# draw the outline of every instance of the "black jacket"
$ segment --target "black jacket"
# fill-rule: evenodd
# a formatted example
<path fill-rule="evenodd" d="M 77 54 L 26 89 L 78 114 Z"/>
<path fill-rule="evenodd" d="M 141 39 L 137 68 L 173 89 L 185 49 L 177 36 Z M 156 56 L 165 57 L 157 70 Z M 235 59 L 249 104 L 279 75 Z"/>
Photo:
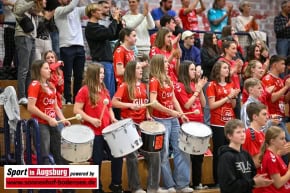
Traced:
<path fill-rule="evenodd" d="M 110 40 L 114 40 L 118 39 L 119 33 L 121 29 L 120 25 L 118 25 L 116 20 L 112 20 L 112 22 L 108 27 L 108 28 L 104 26 L 97 23 L 88 22 L 86 27 L 85 30 L 85 35 L 90 49 L 90 53 L 93 61 L 113 61 L 113 54 L 112 49 L 110 44 Z"/>
<path fill-rule="evenodd" d="M 222 193 L 252 193 L 253 185 L 254 187 L 254 182 L 253 178 L 256 174 L 256 169 L 253 161 L 249 153 L 241 149 L 240 152 L 233 149 L 228 146 L 222 146 L 219 150 L 218 172 L 218 176 L 221 192 Z"/>
<path fill-rule="evenodd" d="M 210 81 L 211 72 L 214 65 L 220 57 L 220 55 L 212 55 L 210 54 L 208 49 L 202 47 L 200 51 L 201 51 L 201 64 L 204 74 L 203 72 L 204 76 L 206 76 Z"/>

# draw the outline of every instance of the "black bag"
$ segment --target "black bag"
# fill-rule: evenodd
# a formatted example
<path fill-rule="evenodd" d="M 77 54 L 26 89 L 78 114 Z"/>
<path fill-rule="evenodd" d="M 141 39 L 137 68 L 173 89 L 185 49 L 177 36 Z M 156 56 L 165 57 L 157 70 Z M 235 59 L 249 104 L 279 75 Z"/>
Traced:
<path fill-rule="evenodd" d="M 29 33 L 33 31 L 34 30 L 34 26 L 32 20 L 32 19 L 30 19 L 27 15 L 23 15 L 25 16 L 20 20 L 17 20 L 18 23 L 21 27 L 25 33 Z M 30 17 L 32 18 L 32 16 Z"/>

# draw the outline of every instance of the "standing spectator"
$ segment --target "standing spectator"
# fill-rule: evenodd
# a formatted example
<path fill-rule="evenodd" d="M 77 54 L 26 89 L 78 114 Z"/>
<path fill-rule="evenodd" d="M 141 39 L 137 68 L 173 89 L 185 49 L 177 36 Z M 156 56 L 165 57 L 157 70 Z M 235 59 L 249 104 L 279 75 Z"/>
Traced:
<path fill-rule="evenodd" d="M 199 28 L 197 15 L 201 13 L 205 10 L 205 6 L 203 2 L 203 0 L 195 0 L 191 3 L 190 4 L 190 0 L 181 0 L 182 6 L 182 7 L 179 12 L 179 18 L 181 19 L 182 25 L 184 30 L 188 30 L 192 31 L 200 29 Z M 197 8 L 198 3 L 200 3 L 200 8 L 197 9 L 196 6 Z"/>
<path fill-rule="evenodd" d="M 71 93 L 71 84 L 72 70 L 73 72 L 73 97 L 75 97 L 82 84 L 85 60 L 85 54 L 81 23 L 81 19 L 85 14 L 85 7 L 77 7 L 79 0 L 74 0 L 70 1 L 64 0 L 60 0 L 61 5 L 55 9 L 54 15 L 55 23 L 59 31 L 60 51 L 61 59 L 65 64 L 63 69 L 64 73 L 64 96 L 66 104 L 72 103 L 74 100 Z"/>
<path fill-rule="evenodd" d="M 285 58 L 282 56 L 280 56 L 275 55 L 270 58 L 270 68 L 269 73 L 262 78 L 262 82 L 266 89 L 274 85 L 275 86 L 272 92 L 270 97 L 268 97 L 268 110 L 270 115 L 278 115 L 282 118 L 279 124 L 277 125 L 280 127 L 285 131 L 286 135 L 286 141 L 290 141 L 290 136 L 287 129 L 285 119 L 285 94 L 288 90 L 290 86 L 290 78 L 287 79 L 284 85 L 284 81 L 280 78 L 279 79 L 279 74 L 284 72 L 285 70 Z"/>
<path fill-rule="evenodd" d="M 286 143 L 285 138 L 285 133 L 280 127 L 272 126 L 266 131 L 264 144 L 262 145 L 261 152 L 260 160 L 261 164 L 261 169 L 260 174 L 266 174 L 266 177 L 272 180 L 274 182 L 270 186 L 258 189 L 255 193 L 288 193 L 290 190 L 290 166 L 285 164 L 281 158 L 281 151 L 289 152 L 290 146 Z"/>
<path fill-rule="evenodd" d="M 176 17 L 176 12 L 173 10 L 172 9 L 173 0 L 161 0 L 160 3 L 160 7 L 158 8 L 153 9 L 151 12 L 151 14 L 155 22 L 155 25 L 158 30 L 161 26 L 160 25 L 160 20 L 163 15 L 167 14 L 173 17 Z"/>
<path fill-rule="evenodd" d="M 242 1 L 239 5 L 239 9 L 242 15 L 237 16 L 235 24 L 235 27 L 238 32 L 246 32 L 257 31 L 259 28 L 254 16 L 252 16 L 250 15 L 251 7 L 249 1 Z M 251 40 L 249 35 L 241 35 L 239 38 L 239 42 L 241 43 L 243 50 L 247 50 L 247 48 L 250 44 L 251 46 Z"/>
<path fill-rule="evenodd" d="M 162 123 L 166 128 L 163 145 L 164 145 L 161 151 L 161 172 L 163 184 L 168 191 L 168 193 L 176 193 L 177 191 L 183 193 L 189 193 L 193 192 L 193 189 L 189 187 L 190 179 L 190 162 L 189 155 L 181 150 L 178 146 L 178 136 L 180 125 L 177 118 L 179 117 L 183 122 L 188 121 L 187 117 L 184 115 L 182 110 L 175 96 L 173 84 L 170 78 L 167 74 L 168 66 L 169 65 L 167 59 L 162 55 L 158 54 L 152 57 L 150 71 L 151 77 L 149 85 L 150 97 L 150 102 L 156 101 L 152 106 L 152 115 L 155 121 Z M 174 163 L 174 172 L 172 173 L 169 162 L 169 143 L 171 144 L 173 149 Z"/>
<path fill-rule="evenodd" d="M 120 24 L 120 11 L 116 9 L 113 14 L 111 24 L 107 27 L 98 23 L 102 17 L 102 13 L 101 15 L 102 8 L 100 4 L 93 4 L 89 4 L 86 8 L 86 15 L 88 16 L 89 20 L 85 29 L 85 35 L 90 49 L 90 53 L 92 57 L 92 61 L 102 63 L 105 69 L 105 75 L 104 82 L 110 93 L 110 96 L 113 97 L 115 92 L 115 80 L 113 64 L 112 48 L 111 47 L 110 40 L 118 39 L 118 35 L 121 28 L 119 24 Z"/>
<path fill-rule="evenodd" d="M 124 28 L 120 31 L 119 36 L 119 43 L 118 41 L 119 46 L 116 46 L 113 57 L 114 68 L 115 78 L 116 76 L 117 88 L 118 88 L 123 81 L 123 77 L 126 65 L 129 61 L 131 61 L 135 60 L 134 52 L 132 49 L 136 42 L 136 34 L 135 30 L 127 28 Z"/>
<path fill-rule="evenodd" d="M 171 38 L 172 34 L 169 29 L 165 28 L 161 28 L 158 32 L 156 38 L 154 46 L 151 48 L 150 53 L 150 57 L 151 57 L 157 54 L 161 54 L 164 55 L 167 60 L 169 64 L 167 74 L 174 83 L 177 82 L 177 74 L 180 62 L 181 53 L 181 49 L 179 47 L 179 43 L 177 49 L 173 49 L 172 46 L 172 42 Z"/>
<path fill-rule="evenodd" d="M 209 107 L 211 111 L 210 124 L 213 134 L 212 141 L 213 139 L 213 174 L 216 185 L 219 183 L 217 174 L 218 158 L 218 149 L 223 145 L 227 144 L 226 138 L 224 132 L 224 127 L 226 123 L 230 120 L 235 118 L 234 108 L 236 105 L 236 98 L 240 91 L 239 89 L 235 89 L 233 82 L 231 82 L 230 69 L 230 65 L 222 61 L 217 61 L 212 70 L 211 79 L 212 80 L 209 85 L 206 92 L 208 97 L 209 103 Z"/>
<path fill-rule="evenodd" d="M 233 7 L 234 6 L 230 3 L 227 4 L 227 9 L 225 9 L 226 4 L 226 0 L 214 0 L 213 6 L 208 12 L 208 18 L 210 25 L 211 31 L 216 31 L 221 32 L 224 26 L 229 25 L 231 25 L 231 14 Z"/>
<path fill-rule="evenodd" d="M 195 76 L 197 75 L 196 68 L 193 62 L 188 60 L 181 62 L 179 72 L 179 76 L 178 83 L 176 83 L 174 91 L 177 99 L 184 113 L 189 112 L 193 112 L 195 111 L 200 113 L 192 114 L 187 116 L 190 122 L 191 121 L 199 122 L 203 123 L 203 111 L 202 109 L 205 105 L 205 97 L 203 91 L 204 86 L 207 82 L 207 78 L 202 78 Z M 204 155 L 202 154 L 200 155 L 191 155 L 192 171 L 192 184 L 195 189 L 205 189 L 208 187 L 201 185 L 202 170 L 202 166 Z"/>
<path fill-rule="evenodd" d="M 4 24 L 4 41 L 5 53 L 3 63 L 3 67 L 7 67 L 9 71 L 10 70 L 12 65 L 12 61 L 14 63 L 14 67 L 17 65 L 15 55 L 15 43 L 14 39 L 15 31 L 15 25 L 12 23 L 16 22 L 15 17 L 12 10 L 16 1 L 17 0 L 3 0 L 3 5 L 4 5 L 3 9 L 4 13 L 4 22 L 9 22 L 9 24 Z"/>
<path fill-rule="evenodd" d="M 181 0 L 182 6 L 182 7 L 179 12 L 179 18 L 181 19 L 183 30 L 191 30 L 189 31 L 199 30 L 198 22 L 198 18 L 197 15 L 201 13 L 206 9 L 204 4 L 203 1 L 204 0 L 195 0 L 191 3 L 190 4 L 190 0 Z M 199 35 L 197 32 L 195 35 L 195 44 L 199 49 L 200 47 L 200 40 Z M 200 4 L 200 8 L 196 8 L 198 4 L 199 2 Z"/>
<path fill-rule="evenodd" d="M 216 61 L 219 59 L 220 55 L 220 51 L 217 45 L 217 38 L 215 33 L 211 32 L 206 32 L 204 35 L 203 40 L 203 44 L 201 48 L 201 66 L 203 70 L 203 75 L 209 79 L 210 79 L 210 75 L 213 67 Z M 206 104 L 204 108 L 204 122 L 205 124 L 210 125 L 210 112 L 207 95 L 205 95 L 206 100 Z M 203 89 L 205 94 L 209 83 L 208 84 L 207 82 Z"/>
<path fill-rule="evenodd" d="M 149 11 L 149 6 L 147 2 L 144 2 L 143 10 L 143 14 L 139 13 L 138 8 L 139 10 L 139 4 L 140 0 L 128 0 L 129 4 L 130 10 L 127 14 L 122 17 L 126 23 L 126 27 L 128 27 L 136 30 L 137 38 L 136 46 L 138 50 L 138 55 L 139 57 L 143 55 L 144 54 L 149 55 L 150 49 L 150 38 L 148 30 L 154 28 L 155 24 L 153 19 Z"/>
<path fill-rule="evenodd" d="M 102 0 L 98 2 L 99 6 L 100 4 L 102 8 L 101 16 L 102 14 L 101 20 L 100 18 L 99 24 L 104 26 L 107 27 L 111 24 L 112 19 L 111 10 L 111 6 L 110 1 L 104 0 Z M 114 11 L 113 9 L 112 12 Z"/>
<path fill-rule="evenodd" d="M 188 30 L 182 33 L 182 41 L 184 41 L 180 43 L 180 47 L 182 52 L 181 59 L 181 61 L 188 60 L 192 61 L 193 62 L 197 65 L 201 65 L 201 60 L 200 51 L 196 46 L 195 48 L 194 41 L 194 36 L 196 34 Z"/>
<path fill-rule="evenodd" d="M 278 55 L 286 56 L 290 55 L 290 22 L 289 18 L 290 10 L 290 1 L 288 0 L 286 0 L 281 3 L 281 9 L 282 9 L 281 13 L 277 16 L 275 17 L 274 22 L 274 30 L 276 34 L 277 43 L 276 44 L 276 50 Z"/>
<path fill-rule="evenodd" d="M 18 92 L 19 104 L 28 104 L 27 95 L 28 86 L 31 80 L 30 68 L 31 70 L 31 65 L 33 61 L 35 53 L 35 40 L 37 27 L 35 17 L 36 12 L 33 12 L 34 8 L 36 4 L 34 0 L 17 0 L 14 5 L 14 14 L 17 20 L 15 30 L 15 46 L 17 55 L 18 67 L 17 80 L 18 88 Z M 25 33 L 19 24 L 19 22 L 25 15 L 31 19 L 34 26 L 34 30 L 30 32 Z"/>

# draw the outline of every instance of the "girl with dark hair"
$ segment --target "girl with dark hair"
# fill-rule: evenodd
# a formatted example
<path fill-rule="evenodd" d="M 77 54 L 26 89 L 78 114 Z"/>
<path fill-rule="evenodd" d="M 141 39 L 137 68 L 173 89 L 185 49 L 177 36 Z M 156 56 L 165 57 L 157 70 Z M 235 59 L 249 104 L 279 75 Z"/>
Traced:
<path fill-rule="evenodd" d="M 161 172 L 163 184 L 167 190 L 171 193 L 175 193 L 177 190 L 183 193 L 193 192 L 193 189 L 189 187 L 190 179 L 190 162 L 189 155 L 181 150 L 178 146 L 178 140 L 180 124 L 177 118 L 181 118 L 182 122 L 188 121 L 188 118 L 184 115 L 182 110 L 175 96 L 173 84 L 168 75 L 168 62 L 165 56 L 160 54 L 158 54 L 153 56 L 151 60 L 150 73 L 151 77 L 149 85 L 150 97 L 150 102 L 155 101 L 152 106 L 152 115 L 155 121 L 159 122 L 164 125 L 166 129 L 164 139 L 163 148 L 161 151 Z M 174 170 L 173 174 L 172 174 L 169 162 L 169 143 L 171 144 L 173 149 L 174 163 Z"/>
<path fill-rule="evenodd" d="M 116 76 L 117 88 L 118 88 L 123 81 L 123 77 L 125 69 L 126 66 L 129 61 L 135 60 L 134 52 L 132 48 L 135 44 L 137 39 L 135 30 L 128 28 L 124 28 L 120 31 L 119 36 L 119 40 L 116 45 L 116 49 L 114 50 L 113 59 L 115 78 Z"/>
<path fill-rule="evenodd" d="M 185 112 L 197 112 L 187 116 L 190 122 L 191 121 L 199 122 L 203 123 L 203 108 L 206 102 L 203 90 L 204 85 L 207 83 L 207 78 L 198 78 L 197 80 L 196 73 L 196 69 L 195 64 L 191 61 L 186 61 L 186 60 L 181 63 L 178 76 L 178 81 L 175 85 L 175 94 L 178 101 L 184 113 Z M 192 185 L 197 189 L 201 189 L 206 188 L 201 184 L 202 166 L 204 154 L 201 155 L 191 155 L 192 169 Z"/>
<path fill-rule="evenodd" d="M 215 33 L 211 32 L 208 32 L 204 34 L 203 44 L 201 48 L 201 65 L 204 72 L 204 76 L 205 76 L 208 78 L 210 78 L 210 73 L 211 75 L 212 68 L 220 56 L 220 51 L 217 45 L 217 37 Z"/>
<path fill-rule="evenodd" d="M 157 54 L 161 54 L 165 56 L 169 64 L 168 75 L 173 83 L 177 82 L 177 74 L 180 62 L 181 54 L 181 50 L 178 43 L 177 44 L 177 48 L 175 49 L 172 48 L 172 39 L 171 41 L 172 33 L 168 28 L 162 27 L 157 33 L 156 39 L 153 47 L 151 48 L 150 53 L 150 57 L 151 57 Z M 176 41 L 179 42 L 179 39 Z"/>
<path fill-rule="evenodd" d="M 212 138 L 213 144 L 213 174 L 215 183 L 218 183 L 217 174 L 218 152 L 219 147 L 223 145 L 227 144 L 226 138 L 224 134 L 224 127 L 227 121 L 235 118 L 234 108 L 236 105 L 236 98 L 241 90 L 235 88 L 234 84 L 231 80 L 230 72 L 230 68 L 229 64 L 223 61 L 217 61 L 212 70 L 211 79 L 212 80 L 209 85 L 206 92 L 208 97 L 211 116 L 210 119 L 210 125 L 212 129 L 213 134 Z"/>
<path fill-rule="evenodd" d="M 117 121 L 112 110 L 112 105 L 110 99 L 109 91 L 107 90 L 103 81 L 104 79 L 104 67 L 100 64 L 89 64 L 85 73 L 83 85 L 77 94 L 75 101 L 74 108 L 74 114 L 80 114 L 83 120 L 83 124 L 91 128 L 94 132 L 95 136 L 93 146 L 93 154 L 92 156 L 94 165 L 99 165 L 99 175 L 101 180 L 101 167 L 104 156 L 104 152 L 106 152 L 110 159 L 112 164 L 111 171 L 112 174 L 111 179 L 111 183 L 109 187 L 114 193 L 120 193 L 123 191 L 121 186 L 122 172 L 122 165 L 123 161 L 122 158 L 114 158 L 111 153 L 110 149 L 102 134 L 102 130 L 113 122 L 117 122 Z M 102 184 L 99 179 L 99 189 L 93 192 L 99 193 L 103 192 L 102 188 Z M 109 100 L 109 104 L 107 105 L 102 102 L 105 100 Z M 100 121 L 100 117 L 103 112 L 103 118 Z"/>
<path fill-rule="evenodd" d="M 60 133 L 58 130 L 58 123 L 56 117 L 60 118 L 61 120 L 65 119 L 57 103 L 56 96 L 56 90 L 53 84 L 49 80 L 51 75 L 51 71 L 48 63 L 43 60 L 36 60 L 31 67 L 31 75 L 33 80 L 29 86 L 28 91 L 28 103 L 27 107 L 33 118 L 37 119 L 39 124 L 40 134 L 40 142 L 41 160 L 41 164 L 48 165 L 50 164 L 49 159 L 49 154 L 52 154 L 56 164 L 63 164 L 61 155 L 60 151 L 61 145 L 61 138 Z M 70 121 L 63 121 L 63 125 L 70 125 Z"/>

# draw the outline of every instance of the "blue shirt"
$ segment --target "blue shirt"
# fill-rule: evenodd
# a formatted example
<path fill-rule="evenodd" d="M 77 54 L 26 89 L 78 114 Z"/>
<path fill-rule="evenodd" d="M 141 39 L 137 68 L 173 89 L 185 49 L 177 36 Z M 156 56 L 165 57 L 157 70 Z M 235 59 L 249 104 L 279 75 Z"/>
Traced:
<path fill-rule="evenodd" d="M 213 24 L 213 20 L 214 21 L 221 18 L 226 14 L 227 14 L 227 10 L 223 9 L 215 9 L 211 8 L 208 12 L 208 18 L 210 25 L 211 31 L 216 31 L 221 32 L 223 28 L 224 27 L 226 26 L 228 21 L 228 17 L 225 18 L 220 24 L 216 25 Z"/>
<path fill-rule="evenodd" d="M 188 60 L 192 61 L 197 65 L 201 65 L 201 58 L 200 49 L 196 48 L 198 47 L 193 46 L 190 48 L 189 49 L 185 48 L 183 43 L 180 43 L 180 47 L 182 51 L 181 61 Z"/>
<path fill-rule="evenodd" d="M 164 13 L 160 7 L 158 8 L 156 8 L 151 11 L 151 15 L 152 15 L 154 21 L 159 20 L 160 20 L 163 15 L 167 14 L 174 17 L 176 16 L 176 12 L 174 10 L 170 10 L 166 13 Z"/>

